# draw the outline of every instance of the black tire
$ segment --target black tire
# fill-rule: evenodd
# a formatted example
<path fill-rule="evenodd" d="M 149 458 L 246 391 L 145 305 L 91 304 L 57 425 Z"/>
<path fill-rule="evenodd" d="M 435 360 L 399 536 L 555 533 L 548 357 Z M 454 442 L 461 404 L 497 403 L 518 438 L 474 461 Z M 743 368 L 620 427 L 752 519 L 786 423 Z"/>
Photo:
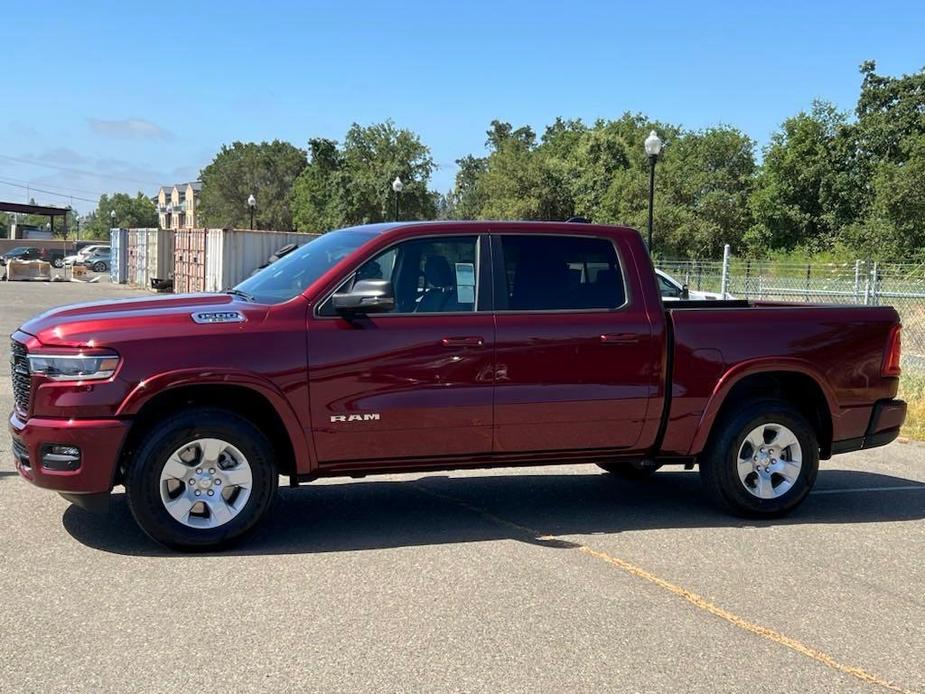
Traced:
<path fill-rule="evenodd" d="M 278 486 L 278 473 L 274 462 L 273 447 L 264 434 L 248 420 L 232 412 L 210 408 L 195 408 L 187 410 L 154 425 L 144 437 L 128 467 L 125 482 L 130 510 L 143 531 L 156 541 L 171 548 L 188 551 L 212 551 L 228 547 L 256 526 L 270 508 L 275 498 Z M 185 525 L 169 514 L 162 500 L 160 476 L 168 458 L 184 444 L 200 438 L 218 438 L 232 445 L 244 454 L 251 469 L 252 483 L 249 496 L 237 515 L 222 525 L 211 528 L 196 528 Z"/>
<path fill-rule="evenodd" d="M 631 462 L 609 463 L 598 463 L 598 466 L 607 472 L 621 478 L 631 481 L 641 481 L 649 479 L 662 465 L 644 465 L 635 461 Z"/>
<path fill-rule="evenodd" d="M 52 262 L 53 267 L 57 268 L 58 269 L 63 268 L 64 264 L 63 258 L 55 258 Z"/>
<path fill-rule="evenodd" d="M 798 506 L 810 492 L 817 477 L 819 461 L 819 446 L 815 430 L 801 413 L 786 401 L 767 399 L 750 403 L 731 411 L 717 422 L 708 444 L 699 461 L 700 475 L 708 496 L 719 507 L 741 516 L 755 518 L 771 518 L 783 516 Z M 739 455 L 750 432 L 764 424 L 779 424 L 789 429 L 795 436 L 802 452 L 802 464 L 790 487 L 775 498 L 761 498 L 749 491 L 739 475 L 737 466 Z M 778 475 L 772 483 L 776 488 L 786 480 Z M 751 473 L 755 475 L 751 483 L 752 488 L 757 481 L 757 473 Z"/>
<path fill-rule="evenodd" d="M 91 269 L 95 272 L 99 273 L 103 272 L 107 270 L 107 266 L 103 261 L 99 261 L 94 263 Z"/>

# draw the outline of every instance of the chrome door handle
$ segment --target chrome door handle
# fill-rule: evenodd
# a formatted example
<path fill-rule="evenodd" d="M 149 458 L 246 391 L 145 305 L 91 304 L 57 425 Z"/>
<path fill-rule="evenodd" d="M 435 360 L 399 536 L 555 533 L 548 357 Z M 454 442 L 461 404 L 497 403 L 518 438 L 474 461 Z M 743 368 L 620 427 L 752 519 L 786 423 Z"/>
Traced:
<path fill-rule="evenodd" d="M 442 339 L 441 342 L 442 346 L 447 347 L 480 347 L 484 345 L 484 340 L 482 337 L 474 336 L 468 336 L 466 337 L 447 337 Z"/>

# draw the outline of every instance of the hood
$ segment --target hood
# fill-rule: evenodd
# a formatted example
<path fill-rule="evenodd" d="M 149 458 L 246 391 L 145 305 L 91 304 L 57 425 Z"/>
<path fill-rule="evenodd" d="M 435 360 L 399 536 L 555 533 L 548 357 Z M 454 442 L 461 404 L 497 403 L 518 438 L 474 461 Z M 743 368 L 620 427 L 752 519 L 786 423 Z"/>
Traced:
<path fill-rule="evenodd" d="M 267 306 L 246 303 L 224 294 L 189 294 L 185 295 L 167 295 L 77 304 L 52 309 L 29 320 L 19 330 L 34 336 L 45 346 L 71 347 L 104 346 L 127 340 L 184 335 L 194 331 L 223 329 L 240 330 L 246 323 L 197 324 L 191 317 L 191 313 L 212 310 L 223 311 L 238 310 L 249 320 L 262 320 L 267 310 Z"/>

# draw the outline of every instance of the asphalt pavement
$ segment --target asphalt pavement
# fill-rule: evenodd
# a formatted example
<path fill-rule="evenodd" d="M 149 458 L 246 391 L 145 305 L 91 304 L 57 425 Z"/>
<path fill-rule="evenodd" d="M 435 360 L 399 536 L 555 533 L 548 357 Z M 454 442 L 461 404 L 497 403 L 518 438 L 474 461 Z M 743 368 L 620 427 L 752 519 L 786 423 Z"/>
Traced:
<path fill-rule="evenodd" d="M 133 523 L 120 489 L 107 516 L 93 516 L 20 479 L 12 467 L 9 437 L 0 437 L 0 692 L 388 691 L 531 692 L 860 692 L 925 690 L 925 445 L 905 442 L 824 462 L 813 495 L 787 520 L 754 523 L 725 515 L 705 503 L 695 471 L 660 471 L 645 483 L 626 483 L 583 465 L 328 480 L 285 490 L 268 523 L 233 552 L 200 556 L 171 553 L 147 539 Z M 135 296 L 143 292 L 106 284 L 0 283 L 0 330 L 6 335 L 28 317 L 58 304 Z M 8 369 L 0 372 L 0 411 L 12 407 Z"/>

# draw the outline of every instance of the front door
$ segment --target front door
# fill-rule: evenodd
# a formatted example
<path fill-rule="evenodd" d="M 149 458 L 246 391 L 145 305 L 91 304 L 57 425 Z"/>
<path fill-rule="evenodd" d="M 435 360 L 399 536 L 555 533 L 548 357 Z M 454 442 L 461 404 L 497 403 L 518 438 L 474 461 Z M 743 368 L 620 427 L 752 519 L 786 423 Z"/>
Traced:
<path fill-rule="evenodd" d="M 415 458 L 488 454 L 492 448 L 492 420 L 494 323 L 483 284 L 490 275 L 487 248 L 477 235 L 440 236 L 401 241 L 366 262 L 340 286 L 344 291 L 358 279 L 389 279 L 396 297 L 394 311 L 349 320 L 336 314 L 329 299 L 321 303 L 308 324 L 308 348 L 311 421 L 317 457 L 320 465 L 353 462 L 407 461 L 412 465 Z"/>
<path fill-rule="evenodd" d="M 640 437 L 650 400 L 657 386 L 662 350 L 654 344 L 650 323 L 640 297 L 627 290 L 626 277 L 614 244 L 610 239 L 587 236 L 504 234 L 495 237 L 497 329 L 496 336 L 495 453 L 567 451 L 632 452 Z"/>

